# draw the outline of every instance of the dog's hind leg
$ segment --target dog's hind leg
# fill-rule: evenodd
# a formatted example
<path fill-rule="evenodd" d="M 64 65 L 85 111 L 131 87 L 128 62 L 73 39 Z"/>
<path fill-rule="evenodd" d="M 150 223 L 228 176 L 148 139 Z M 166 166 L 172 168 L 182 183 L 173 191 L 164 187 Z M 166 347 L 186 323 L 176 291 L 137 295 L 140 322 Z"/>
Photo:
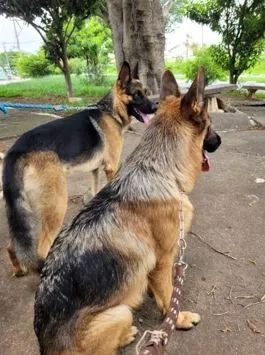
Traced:
<path fill-rule="evenodd" d="M 92 186 L 91 190 L 89 190 L 84 194 L 83 199 L 83 203 L 86 204 L 90 201 L 90 199 L 94 197 L 97 193 L 99 189 L 99 168 L 98 168 L 92 171 Z"/>
<path fill-rule="evenodd" d="M 38 227 L 36 231 L 36 247 L 37 255 L 41 262 L 44 258 L 45 259 L 54 240 L 58 234 L 62 226 L 67 206 L 67 185 L 66 178 L 58 158 L 55 154 L 47 152 L 32 154 L 31 159 L 31 163 L 29 171 L 25 175 L 25 191 L 27 195 L 35 217 L 36 223 L 38 223 Z"/>
<path fill-rule="evenodd" d="M 41 203 L 41 229 L 39 237 L 38 248 L 38 256 L 42 259 L 46 259 L 49 251 L 54 241 L 61 229 L 66 211 L 67 207 L 67 192 L 66 179 L 63 173 L 58 171 L 58 175 L 56 176 L 54 181 L 49 183 L 49 188 L 42 191 L 40 203 Z"/>
<path fill-rule="evenodd" d="M 75 335 L 78 350 L 77 354 L 96 355 L 115 355 L 119 347 L 124 347 L 133 341 L 137 332 L 137 328 L 132 325 L 133 317 L 130 308 L 125 305 L 120 305 L 108 309 L 97 315 L 86 324 L 85 316 L 79 327 L 78 325 L 76 336 Z"/>
<path fill-rule="evenodd" d="M 99 188 L 99 168 L 98 168 L 94 170 L 93 169 L 92 174 L 93 179 L 92 194 L 94 195 L 98 192 Z"/>
<path fill-rule="evenodd" d="M 28 272 L 28 268 L 20 263 L 17 257 L 13 246 L 11 242 L 7 247 L 7 251 L 11 262 L 13 267 L 13 275 L 18 277 L 26 275 Z"/>

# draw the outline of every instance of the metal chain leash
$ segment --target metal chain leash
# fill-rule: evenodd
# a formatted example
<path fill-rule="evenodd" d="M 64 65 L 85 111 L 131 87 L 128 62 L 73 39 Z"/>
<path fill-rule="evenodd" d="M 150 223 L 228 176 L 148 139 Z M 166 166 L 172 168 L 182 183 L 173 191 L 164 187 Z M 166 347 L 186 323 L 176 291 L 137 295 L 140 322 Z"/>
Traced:
<path fill-rule="evenodd" d="M 165 348 L 167 345 L 170 337 L 173 333 L 176 327 L 176 322 L 180 309 L 181 286 L 183 285 L 184 279 L 185 270 L 187 269 L 188 264 L 184 262 L 184 255 L 187 244 L 185 240 L 185 224 L 183 208 L 183 193 L 181 193 L 180 205 L 179 212 L 179 235 L 178 242 L 179 250 L 178 261 L 174 264 L 173 269 L 174 276 L 173 289 L 169 309 L 165 318 L 158 330 L 146 330 L 136 346 L 136 355 L 161 355 L 165 354 Z"/>
<path fill-rule="evenodd" d="M 181 192 L 180 206 L 179 213 L 179 229 L 180 229 L 179 233 L 179 237 L 178 242 L 179 250 L 178 265 L 180 265 L 184 266 L 184 271 L 187 269 L 188 265 L 188 264 L 184 262 L 184 255 L 187 244 L 185 238 L 185 229 L 183 205 L 183 192 Z"/>

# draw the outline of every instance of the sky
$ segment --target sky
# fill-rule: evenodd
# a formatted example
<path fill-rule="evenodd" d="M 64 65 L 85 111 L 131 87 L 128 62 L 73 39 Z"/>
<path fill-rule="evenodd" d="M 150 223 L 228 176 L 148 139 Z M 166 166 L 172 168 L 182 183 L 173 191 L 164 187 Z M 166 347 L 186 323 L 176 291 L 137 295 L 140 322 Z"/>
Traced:
<path fill-rule="evenodd" d="M 174 31 L 166 35 L 166 49 L 168 53 L 173 47 L 183 46 L 188 34 L 191 41 L 199 44 L 203 43 L 209 45 L 219 41 L 219 36 L 211 31 L 207 26 L 202 26 L 184 18 L 182 24 L 177 24 Z M 35 29 L 20 20 L 15 20 L 15 24 L 17 31 L 21 50 L 27 52 L 34 53 L 38 50 L 42 43 L 42 41 Z M 16 43 L 16 39 L 14 29 L 14 21 L 3 16 L 0 16 L 0 52 L 4 51 L 4 47 L 7 50 L 15 50 L 17 46 Z"/>

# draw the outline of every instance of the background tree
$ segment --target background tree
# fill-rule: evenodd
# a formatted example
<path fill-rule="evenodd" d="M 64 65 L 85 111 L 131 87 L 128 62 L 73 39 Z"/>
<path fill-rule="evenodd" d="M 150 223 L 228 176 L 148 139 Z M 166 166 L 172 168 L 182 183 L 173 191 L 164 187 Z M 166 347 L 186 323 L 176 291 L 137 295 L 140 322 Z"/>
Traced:
<path fill-rule="evenodd" d="M 86 70 L 89 77 L 95 84 L 101 83 L 102 79 L 102 75 L 107 63 L 109 59 L 109 54 L 113 52 L 113 48 L 111 36 L 111 30 L 101 18 L 93 16 L 85 22 L 81 28 L 77 32 L 76 30 L 69 42 L 69 46 L 68 51 L 70 57 L 77 58 L 84 58 L 86 62 Z"/>
<path fill-rule="evenodd" d="M 119 68 L 124 59 L 128 61 L 133 66 L 137 60 L 139 63 L 140 78 L 144 84 L 152 92 L 156 94 L 159 90 L 161 75 L 164 68 L 165 32 L 166 20 L 177 2 L 177 0 L 170 0 L 166 1 L 160 0 L 107 0 L 109 19 L 111 27 L 117 68 Z"/>
<path fill-rule="evenodd" d="M 9 17 L 17 17 L 25 21 L 29 24 L 34 27 L 41 37 L 44 42 L 48 58 L 60 68 L 65 78 L 67 93 L 69 97 L 73 95 L 67 52 L 67 47 L 70 39 L 74 31 L 81 26 L 83 20 L 89 16 L 101 4 L 100 0 L 96 1 L 90 0 L 1 0 L 0 5 L 0 14 L 4 14 Z"/>
<path fill-rule="evenodd" d="M 222 38 L 222 43 L 215 47 L 214 57 L 217 62 L 221 65 L 223 69 L 228 70 L 230 74 L 230 83 L 236 83 L 243 71 L 253 66 L 264 48 L 265 18 L 265 8 L 263 0 L 208 0 L 203 2 L 199 1 L 190 3 L 187 8 L 187 15 L 193 20 L 200 23 L 209 25 L 212 30 L 221 34 Z"/>
<path fill-rule="evenodd" d="M 174 30 L 175 24 L 181 22 L 183 15 L 184 17 L 185 6 L 184 6 L 186 2 L 185 0 L 160 0 L 162 7 L 163 11 L 163 15 L 165 22 L 165 32 L 169 32 Z"/>

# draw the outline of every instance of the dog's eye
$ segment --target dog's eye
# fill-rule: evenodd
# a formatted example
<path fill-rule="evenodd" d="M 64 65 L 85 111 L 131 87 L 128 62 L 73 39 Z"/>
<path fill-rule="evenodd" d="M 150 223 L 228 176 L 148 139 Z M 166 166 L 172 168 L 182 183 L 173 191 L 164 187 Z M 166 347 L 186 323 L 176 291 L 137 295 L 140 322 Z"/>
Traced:
<path fill-rule="evenodd" d="M 140 91 L 136 91 L 138 92 L 135 92 L 133 96 L 135 100 L 136 99 L 142 98 L 142 93 Z"/>

